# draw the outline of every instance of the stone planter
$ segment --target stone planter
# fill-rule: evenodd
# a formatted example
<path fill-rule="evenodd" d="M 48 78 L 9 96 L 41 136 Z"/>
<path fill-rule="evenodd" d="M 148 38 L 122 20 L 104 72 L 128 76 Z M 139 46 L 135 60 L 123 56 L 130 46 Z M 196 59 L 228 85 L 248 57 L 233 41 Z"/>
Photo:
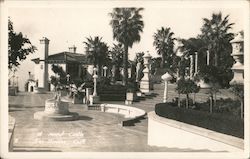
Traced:
<path fill-rule="evenodd" d="M 126 105 L 134 103 L 132 102 L 135 101 L 136 99 L 136 94 L 133 92 L 127 92 L 126 95 L 126 99 L 125 103 Z"/>
<path fill-rule="evenodd" d="M 47 99 L 45 102 L 45 110 L 34 113 L 34 119 L 41 120 L 51 120 L 62 121 L 75 120 L 79 117 L 77 113 L 73 113 L 68 111 L 69 103 L 64 99 L 59 100 L 53 99 Z"/>

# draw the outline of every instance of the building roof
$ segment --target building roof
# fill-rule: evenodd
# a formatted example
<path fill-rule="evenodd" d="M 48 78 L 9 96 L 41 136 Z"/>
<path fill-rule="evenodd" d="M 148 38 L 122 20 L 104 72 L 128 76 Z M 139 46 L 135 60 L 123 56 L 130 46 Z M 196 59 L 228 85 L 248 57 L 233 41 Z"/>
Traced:
<path fill-rule="evenodd" d="M 64 51 L 66 52 L 62 52 L 54 54 L 48 56 L 47 63 L 79 63 L 86 64 L 88 63 L 86 55 L 80 53 L 76 53 L 68 52 Z M 32 59 L 32 61 L 36 62 L 34 63 L 38 63 L 40 61 L 44 61 L 44 59 L 35 58 L 37 59 Z"/>

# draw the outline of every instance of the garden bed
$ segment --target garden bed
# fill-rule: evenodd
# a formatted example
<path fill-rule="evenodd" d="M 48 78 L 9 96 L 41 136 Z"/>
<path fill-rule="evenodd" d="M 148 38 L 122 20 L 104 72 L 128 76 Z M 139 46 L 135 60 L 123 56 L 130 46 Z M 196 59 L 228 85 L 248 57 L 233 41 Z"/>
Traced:
<path fill-rule="evenodd" d="M 155 111 L 157 115 L 182 122 L 193 125 L 197 126 L 211 130 L 221 133 L 230 135 L 241 138 L 244 138 L 244 121 L 238 117 L 237 116 L 229 115 L 221 113 L 211 113 L 203 111 L 195 110 L 191 109 L 181 108 L 175 106 L 174 103 L 160 103 L 155 105 Z"/>
<path fill-rule="evenodd" d="M 103 101 L 125 101 L 126 97 L 126 87 L 125 87 L 121 85 L 106 85 L 104 86 L 103 86 L 99 88 L 98 88 L 97 92 L 100 97 L 100 100 Z"/>

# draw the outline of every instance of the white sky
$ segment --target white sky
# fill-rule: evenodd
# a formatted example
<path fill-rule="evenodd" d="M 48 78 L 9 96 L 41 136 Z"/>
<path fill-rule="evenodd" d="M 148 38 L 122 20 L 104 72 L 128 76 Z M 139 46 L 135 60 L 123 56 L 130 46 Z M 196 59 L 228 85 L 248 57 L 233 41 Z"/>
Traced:
<path fill-rule="evenodd" d="M 113 38 L 112 29 L 109 23 L 111 18 L 107 14 L 112 11 L 112 6 L 108 6 L 100 3 L 97 5 L 88 5 L 88 7 L 79 5 L 68 7 L 52 7 L 48 5 L 42 8 L 33 7 L 29 8 L 9 8 L 9 15 L 14 25 L 14 30 L 22 33 L 27 36 L 38 49 L 38 50 L 34 55 L 30 55 L 26 61 L 22 62 L 18 72 L 21 82 L 20 85 L 21 90 L 23 90 L 23 85 L 22 85 L 28 76 L 28 71 L 33 72 L 33 63 L 29 59 L 37 57 L 42 53 L 39 49 L 40 45 L 38 40 L 45 36 L 50 39 L 49 54 L 57 53 L 64 51 L 68 51 L 68 47 L 74 44 L 77 48 L 77 52 L 82 53 L 84 52 L 84 48 L 83 41 L 85 41 L 85 37 L 94 36 L 98 36 L 103 37 L 103 41 L 107 43 L 111 47 L 114 42 Z M 148 49 L 152 56 L 157 56 L 153 44 L 153 35 L 160 27 L 171 27 L 171 30 L 175 33 L 175 37 L 186 38 L 195 37 L 200 33 L 200 29 L 203 23 L 202 18 L 208 18 L 210 19 L 213 12 L 217 13 L 221 10 L 223 17 L 229 14 L 230 22 L 235 23 L 232 30 L 233 34 L 244 29 L 244 11 L 240 6 L 234 5 L 226 6 L 226 4 L 218 5 L 214 2 L 212 3 L 202 3 L 190 5 L 181 4 L 174 5 L 167 3 L 158 4 L 155 6 L 148 3 L 140 5 L 146 9 L 141 12 L 145 26 L 141 35 L 141 41 L 138 43 L 133 45 L 133 49 L 129 49 L 129 57 L 133 59 L 136 52 L 147 51 Z"/>

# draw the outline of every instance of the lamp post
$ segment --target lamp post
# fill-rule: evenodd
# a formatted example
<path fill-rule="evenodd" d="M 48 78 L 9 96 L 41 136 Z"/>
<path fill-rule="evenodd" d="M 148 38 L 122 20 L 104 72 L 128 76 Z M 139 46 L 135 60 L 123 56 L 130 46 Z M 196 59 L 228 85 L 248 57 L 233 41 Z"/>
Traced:
<path fill-rule="evenodd" d="M 166 72 L 165 74 L 160 77 L 164 80 L 165 87 L 164 85 L 164 91 L 163 102 L 166 103 L 167 102 L 168 94 L 168 80 L 169 82 L 172 78 L 172 76 L 168 73 Z"/>
<path fill-rule="evenodd" d="M 108 70 L 107 66 L 105 66 L 103 67 L 104 73 L 104 77 L 107 77 L 107 68 Z"/>
<path fill-rule="evenodd" d="M 235 63 L 231 68 L 234 74 L 233 78 L 230 82 L 230 84 L 238 83 L 239 84 L 243 84 L 244 82 L 244 63 L 243 59 L 244 55 L 244 41 L 243 37 L 239 32 L 236 37 L 232 40 L 230 42 L 233 48 L 231 56 L 234 58 L 235 62 Z"/>

